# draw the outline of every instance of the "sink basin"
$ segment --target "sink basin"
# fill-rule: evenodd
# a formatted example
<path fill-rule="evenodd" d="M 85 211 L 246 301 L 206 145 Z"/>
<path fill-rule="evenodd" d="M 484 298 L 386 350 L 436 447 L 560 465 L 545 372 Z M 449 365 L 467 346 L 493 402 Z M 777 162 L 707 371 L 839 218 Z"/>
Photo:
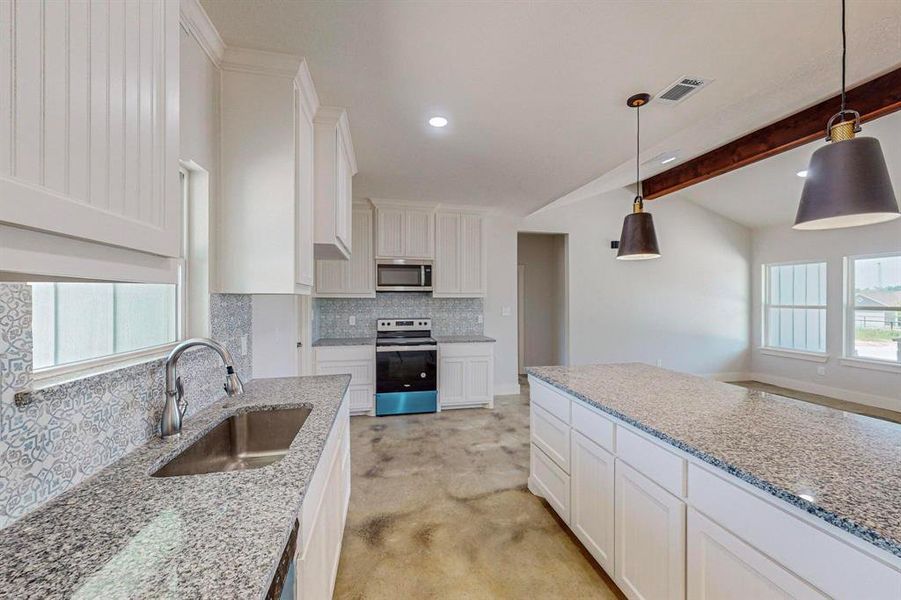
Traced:
<path fill-rule="evenodd" d="M 259 468 L 281 460 L 310 413 L 310 408 L 291 408 L 248 412 L 229 417 L 153 474 L 152 477 L 165 477 L 245 470 Z"/>

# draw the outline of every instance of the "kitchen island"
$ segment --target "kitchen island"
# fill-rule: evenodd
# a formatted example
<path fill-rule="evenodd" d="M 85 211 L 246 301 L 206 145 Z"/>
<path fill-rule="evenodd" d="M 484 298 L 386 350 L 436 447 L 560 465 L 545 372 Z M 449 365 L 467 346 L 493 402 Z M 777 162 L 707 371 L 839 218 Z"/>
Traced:
<path fill-rule="evenodd" d="M 630 598 L 800 597 L 901 598 L 901 425 L 641 364 L 612 364 L 575 367 L 528 368 L 531 390 L 531 492 L 544 497 Z"/>
<path fill-rule="evenodd" d="M 0 598 L 265 598 L 296 523 L 300 522 L 297 544 L 298 571 L 303 572 L 305 559 L 317 570 L 307 573 L 302 584 L 319 586 L 307 597 L 329 597 L 336 567 L 350 489 L 347 375 L 252 380 L 243 395 L 219 402 L 187 419 L 180 436 L 169 440 L 153 439 L 83 483 L 0 532 Z M 151 475 L 230 416 L 251 411 L 309 407 L 311 411 L 281 461 L 251 470 L 156 478 Z M 321 549 L 325 556 L 306 555 Z M 318 540 L 310 551 L 310 538 Z"/>

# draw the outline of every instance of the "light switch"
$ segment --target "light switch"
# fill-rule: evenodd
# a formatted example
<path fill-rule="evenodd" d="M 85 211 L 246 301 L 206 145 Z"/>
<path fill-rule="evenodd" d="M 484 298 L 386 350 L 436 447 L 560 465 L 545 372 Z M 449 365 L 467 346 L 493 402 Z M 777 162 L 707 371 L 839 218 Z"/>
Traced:
<path fill-rule="evenodd" d="M 502 316 L 507 317 L 511 316 L 512 312 L 512 311 L 511 307 L 507 306 L 503 307 L 502 308 Z"/>

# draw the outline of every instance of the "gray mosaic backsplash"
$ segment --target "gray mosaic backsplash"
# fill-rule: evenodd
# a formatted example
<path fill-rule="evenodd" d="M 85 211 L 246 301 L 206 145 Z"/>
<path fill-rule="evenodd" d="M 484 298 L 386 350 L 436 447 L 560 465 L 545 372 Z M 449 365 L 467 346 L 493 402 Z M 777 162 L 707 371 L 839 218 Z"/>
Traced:
<path fill-rule="evenodd" d="M 122 457 L 154 435 L 163 404 L 164 378 L 161 360 L 140 364 L 51 387 L 33 393 L 29 404 L 21 408 L 14 405 L 13 394 L 32 383 L 31 288 L 24 284 L 0 284 L 0 529 Z M 252 379 L 251 297 L 246 295 L 210 295 L 211 336 L 227 346 L 235 359 L 238 372 L 245 381 Z M 187 351 L 178 365 L 185 385 L 189 416 L 208 406 L 223 396 L 223 370 L 217 356 L 205 349 Z M 241 356 L 241 337 L 247 335 L 248 354 Z"/>
<path fill-rule="evenodd" d="M 313 329 L 314 340 L 320 338 L 372 337 L 376 335 L 376 321 L 380 318 L 431 318 L 434 335 L 483 335 L 484 324 L 478 321 L 483 314 L 482 298 L 433 298 L 429 293 L 378 293 L 375 299 L 315 299 L 313 309 L 314 324 Z M 349 325 L 349 316 L 356 316 L 356 325 Z"/>

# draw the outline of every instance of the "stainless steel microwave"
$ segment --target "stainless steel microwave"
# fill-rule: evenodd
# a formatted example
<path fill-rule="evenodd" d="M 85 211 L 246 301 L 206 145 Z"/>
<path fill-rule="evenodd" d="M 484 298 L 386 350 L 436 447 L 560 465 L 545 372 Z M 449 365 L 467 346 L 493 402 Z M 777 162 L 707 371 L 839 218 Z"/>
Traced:
<path fill-rule="evenodd" d="M 431 261 L 399 259 L 379 260 L 376 265 L 376 292 L 432 292 L 432 265 Z"/>

